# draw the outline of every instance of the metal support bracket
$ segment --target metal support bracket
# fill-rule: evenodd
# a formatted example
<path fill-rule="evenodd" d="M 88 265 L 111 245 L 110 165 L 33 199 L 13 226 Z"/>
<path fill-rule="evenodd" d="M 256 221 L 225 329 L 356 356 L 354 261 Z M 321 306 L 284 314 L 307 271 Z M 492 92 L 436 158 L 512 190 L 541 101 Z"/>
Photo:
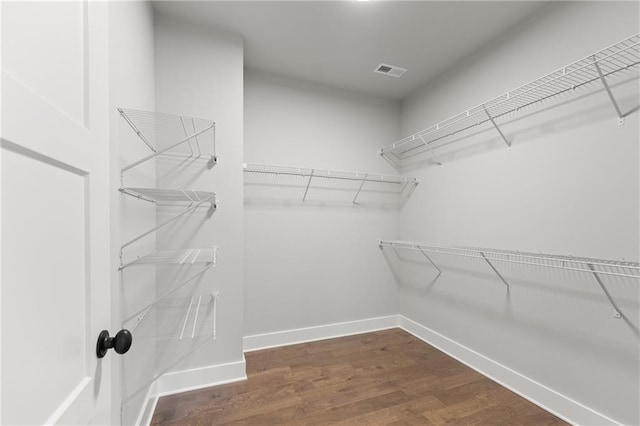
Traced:
<path fill-rule="evenodd" d="M 417 246 L 415 247 L 418 248 L 418 249 L 432 265 L 438 272 L 436 279 L 438 279 L 442 273 L 441 269 L 436 265 L 421 247 Z"/>
<path fill-rule="evenodd" d="M 303 203 L 306 199 L 306 198 L 310 185 L 313 176 L 314 170 L 315 169 L 312 169 L 310 174 L 308 182 L 306 186 L 305 192 L 303 198 Z"/>
<path fill-rule="evenodd" d="M 605 78 L 595 57 L 596 56 L 592 56 L 594 63 L 594 65 L 599 75 L 601 81 L 616 111 L 618 118 L 618 124 L 620 125 L 624 124 L 624 117 L 619 107 Z"/>
<path fill-rule="evenodd" d="M 143 196 L 139 194 L 133 193 L 122 187 L 117 190 L 120 192 L 136 198 L 141 200 L 156 204 L 156 201 L 152 199 Z"/>
<path fill-rule="evenodd" d="M 387 161 L 390 165 L 396 169 L 401 169 L 401 167 L 399 163 L 391 159 L 388 154 L 381 149 L 380 149 L 378 153 L 381 157 Z"/>
<path fill-rule="evenodd" d="M 118 108 L 118 111 L 123 118 L 132 129 L 142 141 L 146 144 L 149 149 L 155 153 L 156 152 L 157 152 L 156 148 L 148 141 L 142 133 L 133 122 L 124 112 L 121 108 Z"/>
<path fill-rule="evenodd" d="M 192 203 L 188 208 L 175 216 L 169 219 L 149 230 L 141 234 L 125 243 L 121 247 L 121 251 L 125 248 L 137 241 L 150 234 L 165 226 L 181 217 L 186 214 L 196 209 L 205 203 L 209 202 L 211 205 L 210 209 L 211 213 L 218 207 L 211 198 L 213 198 L 213 196 L 195 203 L 196 204 Z"/>
<path fill-rule="evenodd" d="M 366 181 L 366 179 L 368 176 L 368 174 L 365 174 L 361 183 L 352 201 L 353 204 L 357 204 L 356 201 L 357 198 L 362 189 L 363 186 Z"/>
<path fill-rule="evenodd" d="M 594 268 L 592 264 L 587 264 L 588 267 L 608 299 L 614 310 L 613 314 L 614 318 L 621 318 L 621 313 L 615 302 L 605 286 L 597 272 Z"/>
<path fill-rule="evenodd" d="M 483 106 L 485 112 L 488 118 L 491 122 L 506 144 L 509 150 L 510 150 L 511 146 L 511 142 L 507 139 L 493 118 L 488 111 L 486 107 L 487 106 Z"/>
<path fill-rule="evenodd" d="M 481 256 L 498 276 L 500 278 L 507 288 L 507 292 L 509 293 L 510 288 L 508 283 L 505 279 L 500 273 L 494 266 L 486 257 L 484 253 L 480 251 Z"/>
<path fill-rule="evenodd" d="M 420 135 L 419 137 L 423 143 L 426 148 L 428 149 L 435 160 L 437 164 L 442 166 L 443 164 L 440 160 L 435 154 L 431 147 L 429 145 L 424 139 L 423 136 Z"/>

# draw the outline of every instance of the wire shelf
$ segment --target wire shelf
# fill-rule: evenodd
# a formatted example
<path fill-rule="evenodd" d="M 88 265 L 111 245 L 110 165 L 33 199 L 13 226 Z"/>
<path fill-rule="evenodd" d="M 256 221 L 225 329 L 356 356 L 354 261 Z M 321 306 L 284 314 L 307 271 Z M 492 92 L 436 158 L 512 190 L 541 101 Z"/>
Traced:
<path fill-rule="evenodd" d="M 153 112 L 122 108 L 118 108 L 118 112 L 136 134 L 149 149 L 152 153 L 143 158 L 125 166 L 121 169 L 122 173 L 161 155 L 181 157 L 191 159 L 198 159 L 203 158 L 208 160 L 208 166 L 211 167 L 217 162 L 216 147 L 215 122 L 211 120 L 187 116 Z"/>
<path fill-rule="evenodd" d="M 243 167 L 245 175 L 268 175 L 280 177 L 284 177 L 291 176 L 306 179 L 306 185 L 303 202 L 306 198 L 312 179 L 320 179 L 350 181 L 360 183 L 352 203 L 355 203 L 365 183 L 394 187 L 394 192 L 402 193 L 409 187 L 409 195 L 411 194 L 419 182 L 417 178 L 403 176 L 361 172 L 353 172 L 323 169 L 307 168 L 288 166 L 251 163 L 245 163 Z"/>
<path fill-rule="evenodd" d="M 135 341 L 153 340 L 157 341 L 172 339 L 182 340 L 205 336 L 216 336 L 216 321 L 217 299 L 220 293 L 212 292 L 208 294 L 181 298 L 163 298 L 123 323 L 123 328 L 130 329 Z M 144 321 L 149 318 L 153 320 Z"/>
<path fill-rule="evenodd" d="M 157 203 L 188 203 L 209 202 L 214 205 L 216 201 L 216 195 L 214 192 L 204 191 L 199 191 L 187 189 L 171 189 L 149 188 L 140 188 L 124 187 L 119 189 L 123 193 L 142 200 Z"/>
<path fill-rule="evenodd" d="M 184 250 L 166 251 L 158 251 L 121 265 L 120 270 L 132 265 L 143 264 L 164 264 L 187 265 L 192 265 L 198 263 L 213 264 L 214 268 L 217 260 L 218 247 L 214 247 L 210 248 L 193 248 Z"/>
<path fill-rule="evenodd" d="M 415 155 L 434 150 L 444 145 L 444 139 L 474 127 L 489 123 L 493 124 L 507 144 L 510 145 L 496 124 L 495 120 L 534 106 L 544 101 L 595 82 L 601 82 L 605 87 L 620 120 L 624 117 L 613 97 L 605 78 L 625 71 L 640 63 L 640 33 L 630 37 L 524 85 L 451 117 L 382 148 L 379 153 L 397 167 L 399 162 Z"/>
<path fill-rule="evenodd" d="M 397 241 L 381 240 L 378 245 L 382 247 L 419 250 L 431 253 L 492 260 L 492 261 L 514 263 L 591 273 L 595 272 L 599 274 L 640 279 L 640 263 L 599 259 L 594 259 L 562 255 L 534 253 L 474 247 L 454 246 L 439 246 L 407 241 Z M 589 264 L 595 269 L 589 269 Z"/>
<path fill-rule="evenodd" d="M 441 246 L 409 241 L 401 241 L 381 240 L 377 242 L 381 249 L 389 248 L 394 250 L 399 249 L 418 250 L 438 270 L 438 278 L 442 272 L 427 253 L 480 259 L 485 261 L 509 289 L 509 284 L 496 268 L 492 262 L 510 263 L 540 267 L 566 270 L 591 274 L 600 286 L 614 310 L 614 317 L 621 318 L 621 313 L 602 280 L 602 276 L 610 276 L 640 279 L 640 263 L 635 262 L 577 257 L 569 255 L 562 255 L 525 252 L 475 247 L 455 246 Z"/>
<path fill-rule="evenodd" d="M 122 250 L 130 245 L 198 208 L 206 203 L 210 204 L 208 215 L 209 217 L 217 208 L 215 192 L 174 189 L 140 188 L 120 188 L 120 191 L 124 194 L 160 205 L 160 203 L 167 203 L 168 205 L 183 204 L 188 203 L 187 208 L 172 217 L 128 241 L 121 246 L 121 260 L 122 258 Z"/>
<path fill-rule="evenodd" d="M 195 342 L 188 351 L 175 359 L 168 365 L 156 372 L 151 378 L 122 400 L 121 409 L 123 411 L 126 404 L 146 389 L 153 383 L 210 341 L 215 340 L 217 332 L 217 305 L 219 296 L 219 292 L 212 292 L 208 294 L 183 298 L 165 299 L 162 304 L 157 302 L 124 322 L 123 328 L 129 327 L 135 342 L 174 340 L 187 340 Z M 144 319 L 153 317 L 153 321 Z"/>

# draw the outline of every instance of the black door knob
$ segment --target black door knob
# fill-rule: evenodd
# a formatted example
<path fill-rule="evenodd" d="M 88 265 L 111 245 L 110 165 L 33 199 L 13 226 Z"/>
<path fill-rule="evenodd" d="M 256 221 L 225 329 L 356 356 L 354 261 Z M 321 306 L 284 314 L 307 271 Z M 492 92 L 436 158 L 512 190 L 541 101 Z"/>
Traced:
<path fill-rule="evenodd" d="M 130 331 L 122 328 L 114 337 L 110 337 L 109 332 L 106 330 L 101 331 L 98 338 L 96 349 L 96 353 L 98 358 L 104 357 L 109 349 L 113 348 L 117 354 L 124 354 L 129 350 L 132 344 L 132 336 Z"/>

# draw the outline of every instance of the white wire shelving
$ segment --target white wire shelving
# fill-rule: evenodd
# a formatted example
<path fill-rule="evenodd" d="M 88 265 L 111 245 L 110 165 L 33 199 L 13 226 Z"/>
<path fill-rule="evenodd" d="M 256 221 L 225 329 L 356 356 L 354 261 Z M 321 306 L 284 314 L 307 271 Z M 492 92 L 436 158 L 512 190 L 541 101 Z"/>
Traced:
<path fill-rule="evenodd" d="M 443 164 L 434 152 L 438 148 L 444 146 L 447 138 L 478 126 L 489 124 L 495 128 L 508 147 L 512 144 L 505 136 L 495 120 L 520 112 L 524 109 L 535 107 L 542 102 L 598 81 L 603 85 L 614 108 L 620 124 L 622 124 L 625 116 L 612 93 L 606 78 L 621 74 L 640 63 L 640 34 L 636 34 L 533 81 L 446 119 L 380 149 L 379 153 L 398 169 L 403 161 L 416 155 L 428 152 L 432 155 L 436 163 Z"/>
<path fill-rule="evenodd" d="M 199 191 L 187 189 L 172 189 L 150 188 L 143 188 L 123 187 L 119 190 L 125 194 L 136 198 L 154 203 L 204 203 L 209 202 L 215 206 L 216 193 L 208 191 Z"/>
<path fill-rule="evenodd" d="M 130 109 L 118 108 L 118 112 L 139 138 L 151 150 L 150 154 L 121 168 L 121 187 L 119 191 L 123 194 L 161 206 L 186 204 L 186 208 L 172 217 L 126 242 L 122 245 L 120 255 L 121 261 L 120 270 L 126 265 L 123 259 L 123 250 L 130 245 L 200 207 L 209 202 L 209 217 L 216 209 L 216 196 L 214 192 L 185 189 L 151 188 L 129 187 L 124 184 L 124 173 L 148 161 L 163 155 L 182 157 L 190 159 L 208 158 L 208 165 L 210 169 L 218 161 L 215 152 L 215 122 L 204 119 L 179 115 L 160 113 Z M 212 151 L 208 154 L 204 154 L 202 144 L 206 144 L 208 140 Z"/>
<path fill-rule="evenodd" d="M 180 157 L 190 159 L 207 159 L 209 169 L 217 163 L 215 122 L 210 120 L 187 116 L 129 109 L 118 108 L 119 113 L 139 138 L 149 149 L 152 153 L 123 167 L 121 174 L 161 155 Z"/>
<path fill-rule="evenodd" d="M 164 206 L 163 213 L 170 214 L 169 218 L 121 245 L 119 270 L 136 265 L 175 266 L 175 276 L 170 283 L 169 289 L 158 295 L 154 293 L 149 299 L 155 299 L 123 321 L 123 328 L 130 329 L 136 343 L 167 341 L 188 341 L 193 343 L 179 347 L 177 353 L 183 352 L 165 366 L 159 366 L 147 382 L 121 400 L 121 417 L 127 403 L 147 389 L 154 382 L 208 342 L 216 338 L 218 292 L 214 291 L 204 295 L 177 297 L 178 291 L 199 279 L 217 263 L 218 247 L 193 248 L 174 250 L 161 250 L 124 262 L 123 251 L 134 243 L 201 207 L 208 207 L 207 218 L 217 209 L 216 192 L 190 189 L 150 188 L 135 187 L 124 184 L 125 173 L 156 158 L 167 160 L 177 159 L 183 165 L 192 166 L 202 160 L 206 161 L 206 166 L 210 169 L 217 163 L 215 122 L 199 118 L 119 108 L 118 112 L 149 150 L 149 154 L 120 168 L 121 194 L 151 203 L 158 207 Z M 170 360 L 176 355 L 172 352 L 166 355 Z"/>
<path fill-rule="evenodd" d="M 391 188 L 392 192 L 399 194 L 405 193 L 408 198 L 420 182 L 417 178 L 403 176 L 361 172 L 353 172 L 323 169 L 296 167 L 291 166 L 260 164 L 256 163 L 244 163 L 243 168 L 245 175 L 269 175 L 277 177 L 297 177 L 305 179 L 304 190 L 302 201 L 306 201 L 307 196 L 312 185 L 312 180 L 317 179 L 344 181 L 350 181 L 356 183 L 357 188 L 354 188 L 355 192 L 352 203 L 357 204 L 358 197 L 367 183 L 368 187 L 374 185 L 378 186 L 382 185 Z"/>
<path fill-rule="evenodd" d="M 442 274 L 442 270 L 438 267 L 429 254 L 433 254 L 482 259 L 487 263 L 509 290 L 509 283 L 493 263 L 511 263 L 546 268 L 558 269 L 586 273 L 592 275 L 604 293 L 614 310 L 614 318 L 621 318 L 621 313 L 603 281 L 601 276 L 609 276 L 640 279 L 640 263 L 632 262 L 578 257 L 566 255 L 531 253 L 516 251 L 474 247 L 454 246 L 439 246 L 420 242 L 406 241 L 379 240 L 378 244 L 381 249 L 403 249 L 419 251 L 437 271 L 437 278 Z"/>
<path fill-rule="evenodd" d="M 129 329 L 137 341 L 150 340 L 162 340 L 175 339 L 180 340 L 211 335 L 216 336 L 216 305 L 219 295 L 216 291 L 203 295 L 194 295 L 190 297 L 163 297 L 128 319 L 123 324 L 123 328 Z M 149 322 L 150 326 L 146 327 L 144 322 L 145 318 L 154 318 Z"/>
<path fill-rule="evenodd" d="M 163 264 L 186 265 L 193 265 L 197 263 L 213 264 L 215 266 L 217 259 L 218 247 L 209 248 L 193 248 L 182 250 L 177 250 L 157 251 L 129 262 L 120 266 L 120 270 L 132 265 L 147 264 Z"/>
<path fill-rule="evenodd" d="M 186 204 L 186 208 L 165 221 L 127 241 L 121 247 L 121 262 L 122 260 L 122 252 L 125 248 L 192 211 L 206 204 L 210 204 L 209 211 L 209 215 L 213 213 L 217 208 L 216 201 L 216 195 L 214 192 L 179 189 L 137 188 L 126 187 L 128 188 L 120 188 L 121 193 L 146 201 L 159 205 L 182 205 Z"/>
<path fill-rule="evenodd" d="M 189 350 L 155 373 L 151 378 L 122 400 L 121 413 L 127 403 L 146 389 L 159 378 L 187 358 L 201 347 L 210 341 L 216 339 L 217 331 L 217 307 L 219 296 L 219 292 L 211 292 L 206 294 L 182 298 L 162 298 L 124 321 L 123 328 L 128 328 L 132 333 L 135 342 L 174 340 L 189 340 L 197 342 Z M 148 321 L 149 326 L 145 327 L 145 318 L 153 318 Z"/>

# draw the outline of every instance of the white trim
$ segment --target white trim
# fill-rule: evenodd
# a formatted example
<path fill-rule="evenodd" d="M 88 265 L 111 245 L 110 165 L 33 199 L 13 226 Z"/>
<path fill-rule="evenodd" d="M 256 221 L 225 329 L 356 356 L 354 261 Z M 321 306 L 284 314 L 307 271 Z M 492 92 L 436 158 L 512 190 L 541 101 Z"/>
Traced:
<path fill-rule="evenodd" d="M 157 403 L 159 398 L 156 391 L 156 383 L 154 382 L 149 388 L 147 393 L 143 404 L 138 414 L 138 418 L 136 420 L 135 425 L 140 425 L 149 426 L 153 417 Z M 148 402 L 151 401 L 151 404 Z"/>
<path fill-rule="evenodd" d="M 234 362 L 178 371 L 165 374 L 159 378 L 157 387 L 158 389 L 157 396 L 159 397 L 214 386 L 246 380 L 246 362 L 243 354 L 242 360 Z"/>
<path fill-rule="evenodd" d="M 268 333 L 246 336 L 243 339 L 244 351 L 248 352 L 276 347 L 284 346 L 333 338 L 359 334 L 398 327 L 399 315 L 389 315 L 391 316 L 378 317 L 361 320 L 329 324 L 325 325 Z"/>
<path fill-rule="evenodd" d="M 65 399 L 56 409 L 52 415 L 46 420 L 44 424 L 48 425 L 52 425 L 58 422 L 60 419 L 71 406 L 76 401 L 91 382 L 93 378 L 89 377 L 84 377 L 69 394 Z"/>
<path fill-rule="evenodd" d="M 501 385 L 560 418 L 572 424 L 586 425 L 620 424 L 620 423 L 576 401 L 489 358 L 437 332 L 415 322 L 401 315 L 398 315 L 399 327 L 409 333 L 496 382 Z"/>

